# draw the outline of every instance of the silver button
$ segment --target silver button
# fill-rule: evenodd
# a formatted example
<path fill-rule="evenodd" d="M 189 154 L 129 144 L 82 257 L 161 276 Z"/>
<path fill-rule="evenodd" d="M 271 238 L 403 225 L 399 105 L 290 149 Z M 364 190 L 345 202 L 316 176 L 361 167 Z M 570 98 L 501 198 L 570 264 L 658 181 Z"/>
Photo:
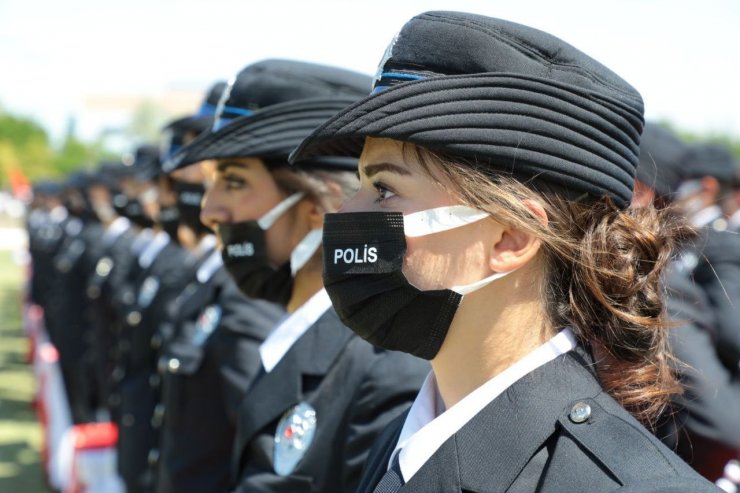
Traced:
<path fill-rule="evenodd" d="M 138 325 L 141 321 L 142 317 L 140 312 L 138 311 L 133 311 L 128 314 L 126 319 L 129 325 L 134 326 Z"/>
<path fill-rule="evenodd" d="M 180 361 L 176 358 L 171 358 L 168 362 L 168 368 L 171 372 L 175 372 L 179 369 L 180 365 Z"/>
<path fill-rule="evenodd" d="M 100 260 L 96 266 L 96 274 L 101 277 L 105 277 L 109 275 L 111 271 L 113 266 L 113 260 L 109 257 L 105 257 Z"/>
<path fill-rule="evenodd" d="M 570 420 L 574 423 L 582 423 L 588 420 L 591 415 L 591 407 L 587 403 L 583 402 L 577 402 L 572 408 L 569 415 Z"/>
<path fill-rule="evenodd" d="M 135 419 L 133 415 L 129 413 L 127 413 L 122 416 L 122 424 L 125 426 L 129 427 L 134 425 L 135 423 Z"/>
<path fill-rule="evenodd" d="M 159 450 L 157 449 L 151 449 L 148 455 L 148 462 L 150 465 L 154 465 L 158 462 L 159 458 Z"/>

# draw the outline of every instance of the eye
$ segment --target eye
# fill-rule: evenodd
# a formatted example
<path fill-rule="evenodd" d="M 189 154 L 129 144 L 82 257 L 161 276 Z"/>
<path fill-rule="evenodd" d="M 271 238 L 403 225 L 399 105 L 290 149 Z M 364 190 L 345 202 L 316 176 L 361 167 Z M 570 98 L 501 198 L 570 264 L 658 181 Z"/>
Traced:
<path fill-rule="evenodd" d="M 373 183 L 373 186 L 376 190 L 378 197 L 375 201 L 377 203 L 385 201 L 395 196 L 395 192 L 388 187 L 388 186 L 383 183 L 378 181 Z"/>
<path fill-rule="evenodd" d="M 238 190 L 244 188 L 249 183 L 244 179 L 235 175 L 224 175 L 223 178 L 225 185 L 226 190 Z"/>

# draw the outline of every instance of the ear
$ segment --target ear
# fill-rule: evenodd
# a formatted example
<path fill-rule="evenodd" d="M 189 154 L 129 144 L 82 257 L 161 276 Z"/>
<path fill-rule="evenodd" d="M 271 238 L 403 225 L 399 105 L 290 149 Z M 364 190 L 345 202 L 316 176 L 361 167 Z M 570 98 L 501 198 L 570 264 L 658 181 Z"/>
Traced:
<path fill-rule="evenodd" d="M 309 229 L 323 228 L 325 210 L 318 201 L 318 200 L 312 197 L 306 197 L 298 203 L 297 208 L 299 216 L 304 224 L 308 225 Z"/>
<path fill-rule="evenodd" d="M 489 267 L 495 272 L 509 272 L 526 264 L 536 256 L 541 246 L 541 241 L 535 234 L 529 231 L 512 226 L 502 226 L 502 230 L 496 242 L 492 245 L 489 260 Z M 523 204 L 544 227 L 548 224 L 547 213 L 541 204 L 535 201 L 526 200 Z"/>

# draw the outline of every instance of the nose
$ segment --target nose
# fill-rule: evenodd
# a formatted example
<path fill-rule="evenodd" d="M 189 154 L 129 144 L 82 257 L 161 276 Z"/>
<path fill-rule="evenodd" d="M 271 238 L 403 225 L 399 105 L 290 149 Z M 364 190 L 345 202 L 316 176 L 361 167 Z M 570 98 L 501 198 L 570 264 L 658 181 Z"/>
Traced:
<path fill-rule="evenodd" d="M 215 230 L 218 225 L 231 222 L 231 213 L 224 203 L 223 198 L 223 194 L 212 186 L 208 186 L 202 200 L 200 218 L 201 222 L 210 228 Z"/>

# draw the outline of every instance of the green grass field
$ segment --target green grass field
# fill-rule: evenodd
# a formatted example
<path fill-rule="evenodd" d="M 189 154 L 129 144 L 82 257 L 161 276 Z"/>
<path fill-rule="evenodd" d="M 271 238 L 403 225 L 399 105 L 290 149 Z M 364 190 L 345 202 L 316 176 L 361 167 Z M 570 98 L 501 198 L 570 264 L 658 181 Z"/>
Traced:
<path fill-rule="evenodd" d="M 29 493 L 49 491 L 45 485 L 40 460 L 41 434 L 31 402 L 35 386 L 31 367 L 25 362 L 28 346 L 27 341 L 22 332 L 20 313 L 20 300 L 23 275 L 22 268 L 14 262 L 9 251 L 0 251 L 0 493 Z"/>

